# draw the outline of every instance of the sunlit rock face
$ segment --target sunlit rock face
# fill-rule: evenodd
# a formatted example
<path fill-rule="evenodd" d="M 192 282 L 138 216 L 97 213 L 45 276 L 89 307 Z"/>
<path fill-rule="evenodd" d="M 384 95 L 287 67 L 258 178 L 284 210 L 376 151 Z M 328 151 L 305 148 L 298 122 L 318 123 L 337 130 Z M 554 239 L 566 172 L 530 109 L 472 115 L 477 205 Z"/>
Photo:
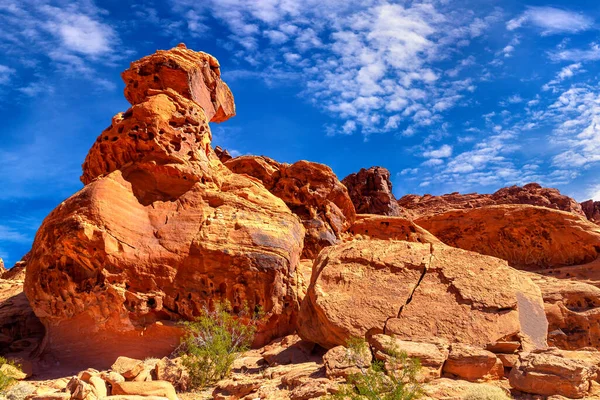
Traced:
<path fill-rule="evenodd" d="M 209 121 L 221 122 L 234 114 L 233 95 L 221 80 L 217 61 L 212 56 L 179 46 L 171 50 L 159 52 L 135 62 L 123 75 L 126 85 L 125 93 L 133 107 L 114 117 L 112 123 L 96 140 L 84 162 L 82 180 L 86 187 L 62 203 L 46 218 L 36 236 L 27 270 L 25 290 L 34 311 L 47 328 L 46 352 L 66 362 L 88 360 L 109 366 L 119 355 L 138 357 L 167 355 L 178 343 L 182 331 L 174 322 L 197 317 L 202 307 L 227 299 L 235 309 L 263 310 L 265 315 L 258 328 L 255 345 L 261 345 L 294 329 L 298 306 L 295 275 L 303 245 L 304 227 L 284 203 L 255 180 L 232 172 L 223 165 L 212 149 Z"/>

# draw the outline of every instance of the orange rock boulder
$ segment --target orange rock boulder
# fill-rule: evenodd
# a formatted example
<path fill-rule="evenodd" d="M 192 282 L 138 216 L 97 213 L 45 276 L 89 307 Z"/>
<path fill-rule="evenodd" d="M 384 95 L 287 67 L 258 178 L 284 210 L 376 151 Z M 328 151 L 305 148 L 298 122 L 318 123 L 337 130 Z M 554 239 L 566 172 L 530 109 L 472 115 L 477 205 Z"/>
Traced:
<path fill-rule="evenodd" d="M 393 216 L 397 216 L 403 214 L 392 192 L 392 184 L 390 180 L 390 173 L 387 169 L 380 167 L 372 167 L 368 169 L 362 169 L 358 172 L 349 175 L 341 181 L 348 189 L 351 198 L 357 212 L 367 214 L 375 214 Z"/>
<path fill-rule="evenodd" d="M 589 201 L 582 202 L 581 205 L 582 209 L 586 215 L 587 219 L 595 223 L 600 224 L 600 201 L 587 200 Z"/>
<path fill-rule="evenodd" d="M 267 189 L 286 203 L 293 213 L 299 216 L 306 230 L 303 254 L 304 258 L 316 258 L 320 250 L 328 246 L 338 243 L 342 233 L 346 231 L 355 220 L 355 210 L 346 188 L 337 178 L 331 169 L 327 165 L 305 161 L 299 161 L 293 164 L 280 163 L 267 157 L 257 156 L 240 156 L 225 162 L 226 166 L 237 174 L 244 174 L 255 178 L 262 182 Z"/>
<path fill-rule="evenodd" d="M 547 208 L 525 205 L 501 205 L 470 209 L 456 210 L 417 219 L 415 223 L 427 230 L 448 245 L 507 260 L 511 266 L 527 269 L 538 269 L 587 263 L 596 259 L 600 254 L 600 228 L 579 215 Z"/>
<path fill-rule="evenodd" d="M 25 290 L 33 309 L 47 328 L 47 351 L 64 360 L 110 365 L 117 356 L 142 357 L 167 355 L 177 344 L 182 331 L 172 323 L 182 319 L 193 319 L 206 306 L 220 300 L 229 300 L 236 311 L 247 305 L 252 310 L 262 309 L 266 315 L 259 327 L 255 344 L 262 344 L 293 330 L 298 306 L 295 278 L 305 232 L 299 220 L 284 203 L 251 178 L 233 173 L 220 162 L 210 145 L 209 119 L 215 120 L 232 100 L 222 96 L 226 87 L 218 78 L 218 65 L 211 56 L 179 47 L 166 52 L 159 52 L 132 64 L 132 68 L 123 74 L 127 84 L 126 95 L 134 105 L 126 112 L 115 117 L 112 124 L 95 142 L 83 166 L 83 189 L 65 201 L 46 218 L 36 236 L 27 270 Z M 202 101 L 205 90 L 209 90 L 210 105 Z"/>
<path fill-rule="evenodd" d="M 434 336 L 448 341 L 483 346 L 500 341 L 512 340 L 519 341 L 527 348 L 545 347 L 547 324 L 540 291 L 533 282 L 509 267 L 505 261 L 450 247 L 443 244 L 371 239 L 352 241 L 325 249 L 315 262 L 310 286 L 301 306 L 299 317 L 299 334 L 303 339 L 315 342 L 327 348 L 342 345 L 352 336 L 363 337 L 379 333 L 394 335 L 399 339 L 413 341 Z"/>

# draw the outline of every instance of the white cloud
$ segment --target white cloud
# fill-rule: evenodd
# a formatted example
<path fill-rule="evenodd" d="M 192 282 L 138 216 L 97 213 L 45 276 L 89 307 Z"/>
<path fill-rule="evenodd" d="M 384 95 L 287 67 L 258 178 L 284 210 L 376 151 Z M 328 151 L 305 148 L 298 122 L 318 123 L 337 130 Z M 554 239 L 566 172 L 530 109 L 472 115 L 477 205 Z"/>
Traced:
<path fill-rule="evenodd" d="M 0 65 L 0 85 L 8 84 L 14 75 L 16 71 L 12 68 L 5 65 Z"/>
<path fill-rule="evenodd" d="M 584 72 L 581 70 L 582 64 L 580 63 L 576 63 L 564 67 L 559 71 L 555 79 L 551 80 L 541 88 L 545 91 L 550 90 L 556 90 L 555 86 L 559 84 L 566 79 L 573 77 L 576 73 Z"/>
<path fill-rule="evenodd" d="M 438 159 L 442 158 L 446 158 L 451 156 L 453 151 L 453 147 L 449 145 L 445 144 L 446 145 L 442 145 L 439 149 L 425 151 L 423 154 L 423 157 L 428 158 Z"/>
<path fill-rule="evenodd" d="M 541 7 L 529 7 L 523 14 L 516 18 L 509 20 L 506 25 L 508 30 L 514 30 L 520 28 L 525 25 L 531 25 L 541 30 L 542 35 L 549 35 L 563 33 L 575 33 L 591 29 L 594 23 L 593 19 L 586 15 L 579 13 L 552 7 L 543 6 Z"/>
<path fill-rule="evenodd" d="M 475 40 L 483 36 L 490 25 L 499 21 L 502 12 L 495 10 L 488 15 L 477 15 L 469 10 L 458 10 L 444 2 L 416 1 L 399 4 L 389 0 L 366 0 L 360 4 L 341 0 L 306 0 L 301 2 L 285 0 L 250 2 L 239 0 L 215 1 L 170 0 L 182 16 L 191 9 L 202 15 L 210 15 L 222 23 L 232 34 L 220 34 L 237 54 L 238 60 L 244 60 L 257 70 L 270 69 L 296 73 L 300 84 L 304 85 L 302 96 L 341 120 L 336 128 L 329 129 L 330 133 L 361 132 L 366 135 L 376 132 L 384 132 L 399 128 L 408 133 L 443 122 L 442 114 L 459 104 L 464 93 L 475 91 L 475 85 L 471 82 L 466 85 L 453 80 L 458 74 L 458 69 L 475 66 L 474 58 L 458 55 L 459 42 Z M 461 60 L 455 64 L 456 72 L 445 74 L 439 63 L 450 58 Z M 354 130 L 344 123 L 349 120 L 354 122 Z"/>
<path fill-rule="evenodd" d="M 600 45 L 596 43 L 592 43 L 589 49 L 585 50 L 579 49 L 558 49 L 558 51 L 548 53 L 550 57 L 553 61 L 566 61 L 579 62 L 596 61 L 600 60 Z"/>
<path fill-rule="evenodd" d="M 600 201 L 600 184 L 590 186 L 587 193 L 588 198 L 589 198 L 595 201 Z"/>

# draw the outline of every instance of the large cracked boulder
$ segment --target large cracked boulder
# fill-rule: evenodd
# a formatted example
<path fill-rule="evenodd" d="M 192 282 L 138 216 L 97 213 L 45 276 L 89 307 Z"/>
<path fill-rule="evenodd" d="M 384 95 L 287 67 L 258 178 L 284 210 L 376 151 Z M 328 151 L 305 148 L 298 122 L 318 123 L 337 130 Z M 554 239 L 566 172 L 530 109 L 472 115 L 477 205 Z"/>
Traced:
<path fill-rule="evenodd" d="M 46 326 L 46 351 L 64 362 L 90 362 L 94 365 L 110 365 L 117 356 L 143 357 L 168 355 L 178 343 L 182 331 L 174 322 L 196 318 L 204 307 L 227 299 L 236 311 L 247 306 L 251 310 L 264 310 L 265 316 L 258 328 L 255 345 L 261 345 L 294 329 L 298 306 L 295 275 L 302 248 L 304 229 L 298 219 L 284 203 L 251 178 L 233 173 L 221 163 L 211 147 L 209 118 L 223 120 L 233 108 L 232 97 L 218 76 L 210 56 L 179 47 L 141 59 L 123 74 L 132 108 L 114 117 L 111 126 L 100 135 L 90 151 L 83 166 L 83 189 L 59 205 L 44 221 L 36 236 L 27 270 L 25 291 L 36 314 Z M 208 90 L 213 108 L 202 100 Z"/>
<path fill-rule="evenodd" d="M 445 212 L 457 209 L 470 209 L 493 205 L 516 204 L 525 204 L 532 205 L 569 212 L 584 216 L 582 206 L 573 199 L 560 193 L 556 188 L 545 188 L 535 182 L 522 186 L 512 186 L 500 189 L 492 194 L 481 194 L 475 193 L 461 194 L 457 192 L 439 196 L 425 195 L 421 196 L 415 195 L 407 195 L 398 200 L 399 205 L 404 208 L 416 218 Z"/>
<path fill-rule="evenodd" d="M 501 205 L 450 211 L 417 219 L 415 223 L 427 230 L 448 245 L 507 260 L 511 266 L 530 270 L 582 264 L 595 260 L 600 254 L 600 228 L 583 217 L 572 213 L 528 205 Z"/>
<path fill-rule="evenodd" d="M 392 184 L 390 180 L 390 173 L 386 168 L 374 166 L 368 169 L 362 169 L 358 172 L 349 175 L 341 181 L 347 188 L 357 213 L 368 214 L 373 214 L 393 216 L 400 216 L 402 212 L 392 192 Z"/>
<path fill-rule="evenodd" d="M 224 162 L 226 166 L 233 172 L 250 176 L 257 179 L 273 194 L 283 200 L 293 213 L 299 216 L 305 228 L 306 232 L 302 257 L 314 259 L 324 247 L 338 243 L 342 233 L 346 231 L 354 221 L 356 213 L 351 199 L 346 188 L 338 179 L 332 170 L 326 165 L 302 160 L 292 164 L 280 163 L 265 156 L 240 156 Z"/>
<path fill-rule="evenodd" d="M 451 342 L 483 346 L 501 341 L 520 341 L 525 348 L 545 347 L 547 324 L 540 291 L 532 281 L 508 266 L 505 261 L 454 248 L 438 243 L 423 243 L 403 241 L 370 239 L 353 241 L 324 249 L 315 262 L 310 285 L 301 306 L 298 327 L 300 337 L 329 348 L 344 344 L 352 336 L 364 337 L 379 333 L 393 335 L 406 341 L 434 336 Z"/>

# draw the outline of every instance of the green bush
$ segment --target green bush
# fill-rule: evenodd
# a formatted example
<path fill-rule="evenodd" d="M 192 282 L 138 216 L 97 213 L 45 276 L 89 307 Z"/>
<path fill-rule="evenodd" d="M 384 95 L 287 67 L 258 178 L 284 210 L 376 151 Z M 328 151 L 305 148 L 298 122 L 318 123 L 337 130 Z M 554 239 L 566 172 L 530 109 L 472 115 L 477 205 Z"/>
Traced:
<path fill-rule="evenodd" d="M 13 377 L 9 376 L 4 373 L 0 371 L 0 393 L 2 393 L 16 382 L 16 381 Z M 19 365 L 16 365 L 13 361 L 9 361 L 5 358 L 1 356 L 0 357 L 0 366 L 7 364 L 20 369 Z"/>
<path fill-rule="evenodd" d="M 463 400 L 510 400 L 510 397 L 500 388 L 495 386 L 484 384 L 480 384 L 475 387 L 471 388 L 463 398 Z"/>
<path fill-rule="evenodd" d="M 252 341 L 256 330 L 256 318 L 250 318 L 245 307 L 241 313 L 233 314 L 229 303 L 217 303 L 214 310 L 204 309 L 201 316 L 194 321 L 185 323 L 186 333 L 179 348 L 176 352 L 182 357 L 182 363 L 189 373 L 192 387 L 196 389 L 210 385 L 227 376 L 231 372 L 231 367 L 239 352 L 247 351 Z"/>
<path fill-rule="evenodd" d="M 403 352 L 399 352 L 394 349 L 389 349 L 387 353 L 389 357 L 386 365 L 381 361 L 375 361 L 369 368 L 349 377 L 346 385 L 341 386 L 340 391 L 334 395 L 332 399 L 347 400 L 407 400 L 418 399 L 422 394 L 421 386 L 417 381 L 417 375 L 421 368 L 419 359 L 411 359 Z M 347 348 L 358 355 L 367 345 L 365 340 L 353 338 L 348 341 Z"/>

